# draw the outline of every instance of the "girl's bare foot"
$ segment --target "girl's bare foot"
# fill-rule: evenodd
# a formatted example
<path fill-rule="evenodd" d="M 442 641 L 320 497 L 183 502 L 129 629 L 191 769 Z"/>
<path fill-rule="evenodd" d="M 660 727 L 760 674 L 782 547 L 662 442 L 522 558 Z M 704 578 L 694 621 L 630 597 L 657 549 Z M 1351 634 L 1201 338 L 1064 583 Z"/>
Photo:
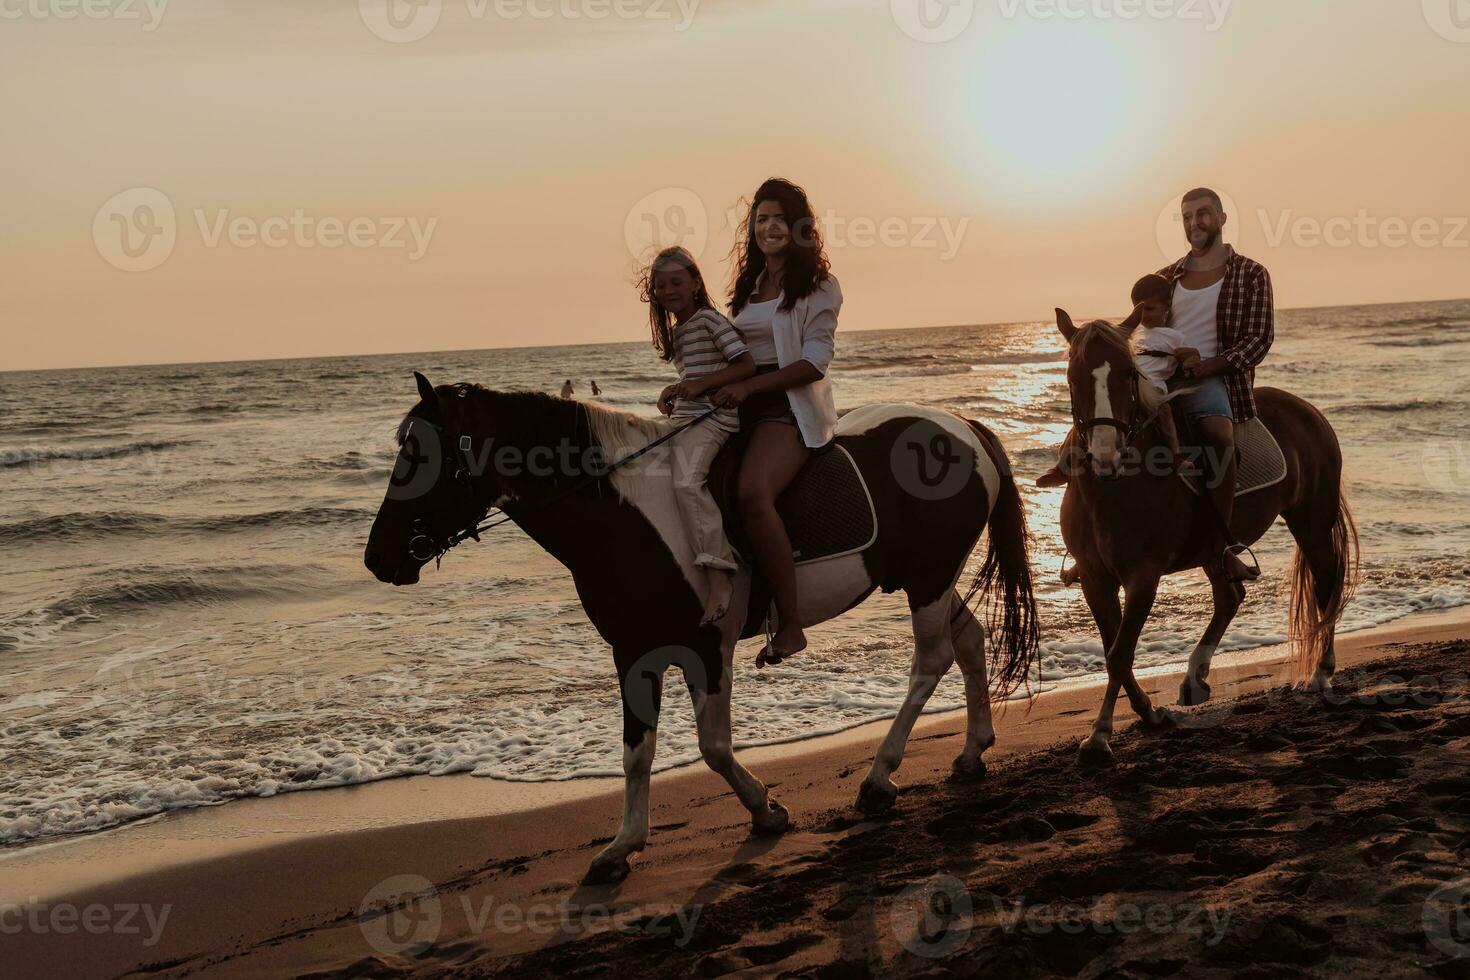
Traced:
<path fill-rule="evenodd" d="M 789 657 L 805 650 L 808 644 L 804 632 L 799 625 L 794 624 L 790 627 L 782 627 L 776 632 L 771 645 L 780 657 Z"/>
<path fill-rule="evenodd" d="M 804 633 L 798 626 L 791 629 L 780 629 L 757 657 L 757 667 L 762 669 L 769 665 L 779 665 L 786 659 L 806 649 L 807 643 Z"/>
<path fill-rule="evenodd" d="M 733 594 L 733 574 L 717 569 L 706 569 L 706 576 L 708 591 L 701 626 L 720 622 L 728 613 Z"/>
<path fill-rule="evenodd" d="M 1060 465 L 1052 468 L 1037 479 L 1036 485 L 1041 488 L 1053 488 L 1067 485 L 1070 481 L 1067 475 L 1063 474 Z"/>
<path fill-rule="evenodd" d="M 1227 582 L 1240 583 L 1257 580 L 1261 574 L 1259 569 L 1248 566 L 1243 562 L 1239 555 L 1232 551 L 1225 554 L 1224 565 Z"/>

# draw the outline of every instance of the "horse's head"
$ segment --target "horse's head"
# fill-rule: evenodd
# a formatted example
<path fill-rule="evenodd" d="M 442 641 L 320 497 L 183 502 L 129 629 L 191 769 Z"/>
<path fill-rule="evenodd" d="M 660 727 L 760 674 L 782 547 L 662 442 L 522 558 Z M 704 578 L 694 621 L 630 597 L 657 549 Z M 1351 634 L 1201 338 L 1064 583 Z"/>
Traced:
<path fill-rule="evenodd" d="M 364 556 L 365 565 L 380 581 L 397 585 L 417 584 L 422 567 L 436 558 L 453 536 L 475 526 L 501 494 L 494 471 L 472 465 L 482 447 L 482 436 L 471 422 L 468 388 L 436 388 L 415 372 L 420 400 L 398 429 L 399 453 L 387 492 L 370 534 Z"/>
<path fill-rule="evenodd" d="M 1128 333 L 1138 325 L 1138 312 L 1120 327 L 1098 320 L 1078 328 L 1064 309 L 1056 311 L 1059 330 L 1069 343 L 1068 379 L 1074 422 L 1094 473 L 1103 477 L 1117 476 L 1121 465 L 1121 453 L 1132 424 L 1139 412 L 1136 368 L 1130 351 Z"/>

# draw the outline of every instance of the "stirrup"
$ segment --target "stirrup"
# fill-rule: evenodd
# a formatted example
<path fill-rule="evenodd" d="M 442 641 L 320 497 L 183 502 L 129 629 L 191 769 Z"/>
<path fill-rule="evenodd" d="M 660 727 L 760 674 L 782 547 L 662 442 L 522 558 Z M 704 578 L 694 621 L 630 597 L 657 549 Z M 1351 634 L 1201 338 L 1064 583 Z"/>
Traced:
<path fill-rule="evenodd" d="M 783 663 L 785 659 L 774 647 L 774 635 L 771 630 L 771 626 L 773 615 L 769 609 L 764 625 L 764 630 L 766 642 L 756 661 L 757 669 L 764 669 L 768 666 L 778 666 Z"/>

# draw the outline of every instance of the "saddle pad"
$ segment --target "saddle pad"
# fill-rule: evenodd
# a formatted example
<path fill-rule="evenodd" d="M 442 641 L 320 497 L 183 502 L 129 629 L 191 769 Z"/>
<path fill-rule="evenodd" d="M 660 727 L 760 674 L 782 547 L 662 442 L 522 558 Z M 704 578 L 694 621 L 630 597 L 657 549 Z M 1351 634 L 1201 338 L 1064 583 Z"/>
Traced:
<path fill-rule="evenodd" d="M 1278 485 L 1285 480 L 1287 472 L 1286 460 L 1277 440 L 1258 416 L 1244 423 L 1235 423 L 1235 437 L 1239 462 L 1236 485 L 1237 497 Z M 1199 481 L 1180 476 L 1193 493 L 1199 494 Z"/>
<path fill-rule="evenodd" d="M 815 454 L 776 504 L 791 539 L 796 563 L 802 565 L 841 557 L 866 550 L 876 541 L 878 524 L 874 505 L 866 484 L 851 455 L 841 445 L 834 445 L 827 451 Z"/>

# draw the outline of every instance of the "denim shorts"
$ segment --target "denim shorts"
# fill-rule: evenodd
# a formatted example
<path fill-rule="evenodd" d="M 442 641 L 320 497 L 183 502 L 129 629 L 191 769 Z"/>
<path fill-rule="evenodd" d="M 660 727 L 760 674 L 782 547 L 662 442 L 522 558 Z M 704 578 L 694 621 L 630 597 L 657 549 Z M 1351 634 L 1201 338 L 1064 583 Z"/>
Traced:
<path fill-rule="evenodd" d="M 1177 396 L 1173 401 L 1188 418 L 1193 419 L 1216 416 L 1234 419 L 1228 389 L 1223 377 L 1215 376 L 1201 380 L 1187 380 L 1175 386 L 1176 388 L 1193 387 L 1197 390 Z"/>

